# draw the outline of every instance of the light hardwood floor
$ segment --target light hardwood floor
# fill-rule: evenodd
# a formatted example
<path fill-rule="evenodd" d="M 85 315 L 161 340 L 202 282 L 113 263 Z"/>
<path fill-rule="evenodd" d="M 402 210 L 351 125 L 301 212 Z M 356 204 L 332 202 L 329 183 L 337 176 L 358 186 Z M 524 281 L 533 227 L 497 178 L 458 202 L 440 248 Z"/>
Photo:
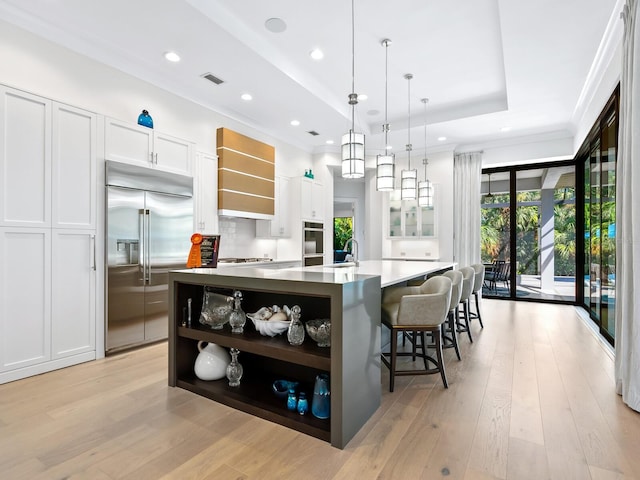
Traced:
<path fill-rule="evenodd" d="M 167 387 L 167 345 L 162 344 L 0 386 L 0 478 L 4 480 L 25 479 L 136 479 L 312 479 L 519 479 L 640 479 L 640 415 L 624 405 L 614 391 L 613 359 L 571 307 L 483 300 L 484 330 L 473 322 L 474 344 L 461 335 L 462 361 L 458 363 L 451 349 L 445 355 L 450 388 L 443 389 L 439 376 L 397 377 L 395 393 L 388 393 L 388 372 L 383 366 L 381 407 L 343 451 L 322 441 L 217 404 L 186 391 Z"/>

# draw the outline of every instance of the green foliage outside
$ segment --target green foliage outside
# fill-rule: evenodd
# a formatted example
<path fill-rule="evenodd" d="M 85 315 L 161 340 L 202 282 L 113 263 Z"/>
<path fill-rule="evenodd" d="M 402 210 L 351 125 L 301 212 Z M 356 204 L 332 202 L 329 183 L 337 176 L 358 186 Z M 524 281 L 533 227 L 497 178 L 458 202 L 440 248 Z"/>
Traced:
<path fill-rule="evenodd" d="M 539 243 L 540 227 L 540 191 L 527 191 L 517 193 L 516 226 L 516 257 L 518 274 L 540 275 L 540 247 Z M 575 276 L 576 233 L 575 214 L 575 188 L 554 190 L 554 254 L 555 276 Z M 491 263 L 494 259 L 509 260 L 510 255 L 509 204 L 509 194 L 495 195 L 492 201 L 488 202 L 484 198 L 481 213 L 481 254 L 483 263 Z"/>
<path fill-rule="evenodd" d="M 344 246 L 346 241 L 353 236 L 353 221 L 352 217 L 338 217 L 334 219 L 334 250 L 342 250 L 343 246 Z"/>

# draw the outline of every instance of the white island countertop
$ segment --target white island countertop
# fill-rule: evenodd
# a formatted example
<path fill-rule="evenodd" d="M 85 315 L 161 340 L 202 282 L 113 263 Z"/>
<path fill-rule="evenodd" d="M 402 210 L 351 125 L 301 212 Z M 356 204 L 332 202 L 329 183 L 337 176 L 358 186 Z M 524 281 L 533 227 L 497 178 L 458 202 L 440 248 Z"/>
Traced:
<path fill-rule="evenodd" d="M 212 269 L 214 268 L 202 268 L 190 270 L 181 270 L 180 273 L 193 273 L 199 275 L 213 275 L 283 281 L 343 284 L 362 280 L 372 276 L 381 276 L 381 288 L 399 284 L 409 280 L 428 275 L 440 271 L 455 268 L 455 262 L 435 262 L 380 260 L 365 260 L 359 262 L 358 266 L 352 263 L 334 264 L 317 266 L 274 269 L 255 267 Z"/>

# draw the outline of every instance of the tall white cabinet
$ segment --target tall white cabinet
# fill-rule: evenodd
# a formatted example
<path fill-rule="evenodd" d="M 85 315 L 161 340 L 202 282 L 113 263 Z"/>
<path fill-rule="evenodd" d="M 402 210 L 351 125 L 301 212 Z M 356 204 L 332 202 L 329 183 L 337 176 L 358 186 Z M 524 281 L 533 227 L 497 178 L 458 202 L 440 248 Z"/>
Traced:
<path fill-rule="evenodd" d="M 0 85 L 0 265 L 0 383 L 94 359 L 96 355 L 96 308 L 97 154 L 97 116 L 92 113 Z"/>

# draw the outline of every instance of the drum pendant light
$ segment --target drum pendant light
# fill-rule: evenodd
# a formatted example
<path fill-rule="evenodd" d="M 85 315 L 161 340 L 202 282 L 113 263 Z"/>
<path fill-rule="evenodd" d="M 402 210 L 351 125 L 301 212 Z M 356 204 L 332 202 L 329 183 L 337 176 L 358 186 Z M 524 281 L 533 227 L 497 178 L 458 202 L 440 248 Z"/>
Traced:
<path fill-rule="evenodd" d="M 411 199 L 415 200 L 417 191 L 417 169 L 411 169 L 411 156 L 412 146 L 410 138 L 411 136 L 411 113 L 410 102 L 411 96 L 410 83 L 413 76 L 412 74 L 405 74 L 404 77 L 407 81 L 408 87 L 408 141 L 406 147 L 408 162 L 408 167 L 406 170 L 402 170 L 401 175 L 401 200 Z"/>
<path fill-rule="evenodd" d="M 351 128 L 348 133 L 342 136 L 341 148 L 342 168 L 342 178 L 354 179 L 364 177 L 365 163 L 365 155 L 364 151 L 365 147 L 365 139 L 364 134 L 355 132 L 355 106 L 358 102 L 358 95 L 355 91 L 355 39 L 354 6 L 354 0 L 351 1 L 352 10 L 352 92 L 348 96 L 351 107 Z"/>
<path fill-rule="evenodd" d="M 388 143 L 388 137 L 389 125 L 387 117 L 388 93 L 388 48 L 392 40 L 386 39 L 381 42 L 385 49 L 385 122 L 383 125 L 385 153 L 377 155 L 376 160 L 376 189 L 379 191 L 393 191 L 395 182 L 395 155 L 390 151 L 390 147 Z"/>
<path fill-rule="evenodd" d="M 420 100 L 424 105 L 425 116 L 424 125 L 424 156 L 423 160 L 424 170 L 424 181 L 418 182 L 418 205 L 422 207 L 433 207 L 433 184 L 428 180 L 427 173 L 428 160 L 426 150 L 427 152 L 427 110 L 426 106 L 428 102 L 427 97 Z"/>

